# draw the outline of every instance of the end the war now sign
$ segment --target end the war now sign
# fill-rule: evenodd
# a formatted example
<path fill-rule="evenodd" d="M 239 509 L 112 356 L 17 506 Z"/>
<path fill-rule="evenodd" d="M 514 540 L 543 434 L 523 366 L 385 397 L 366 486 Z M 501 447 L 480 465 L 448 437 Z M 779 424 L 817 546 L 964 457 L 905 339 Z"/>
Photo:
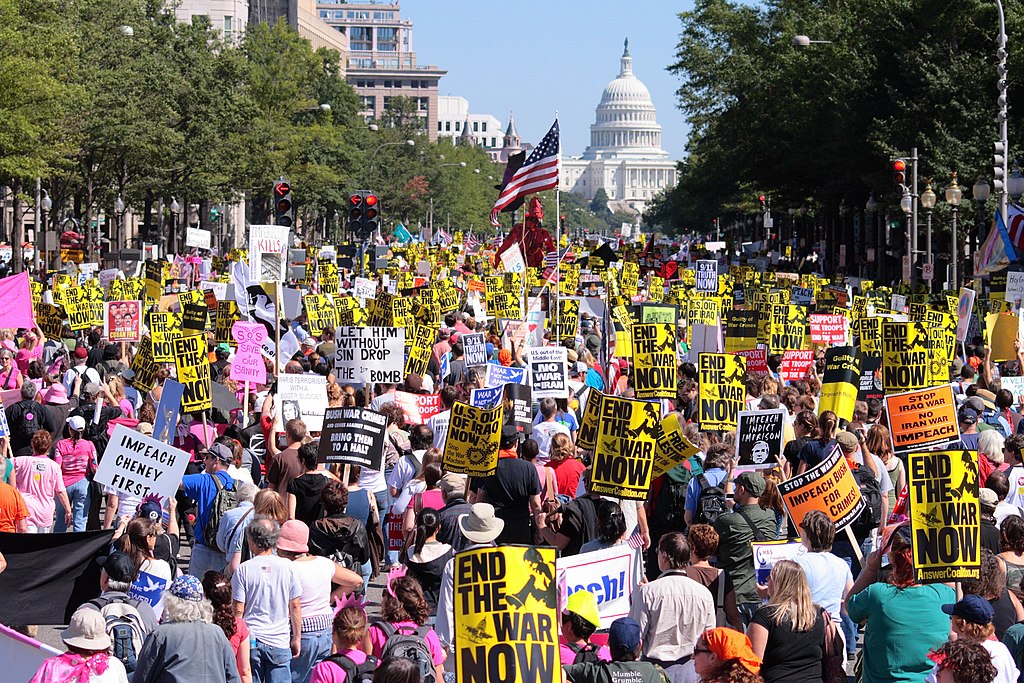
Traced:
<path fill-rule="evenodd" d="M 168 498 L 175 495 L 190 456 L 185 452 L 137 432 L 119 423 L 111 435 L 109 443 L 95 475 L 94 480 L 117 491 L 133 496 L 144 496 L 153 494 Z"/>

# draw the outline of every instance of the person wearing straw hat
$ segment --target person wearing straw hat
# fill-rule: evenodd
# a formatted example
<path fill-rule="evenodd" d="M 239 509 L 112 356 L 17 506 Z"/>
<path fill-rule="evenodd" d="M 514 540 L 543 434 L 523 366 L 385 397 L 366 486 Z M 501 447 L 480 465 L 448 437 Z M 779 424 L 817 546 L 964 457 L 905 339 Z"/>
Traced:
<path fill-rule="evenodd" d="M 69 625 L 61 634 L 62 641 L 69 651 L 45 660 L 29 683 L 128 683 L 125 666 L 109 653 L 112 643 L 106 631 L 104 619 L 98 611 L 80 609 L 72 615 Z"/>
<path fill-rule="evenodd" d="M 496 546 L 495 541 L 504 529 L 505 522 L 496 516 L 494 506 L 488 503 L 474 503 L 467 514 L 460 515 L 458 519 L 458 528 L 470 544 L 464 550 Z M 442 575 L 440 594 L 438 601 L 436 622 L 434 628 L 443 646 L 454 653 L 454 639 L 455 635 L 453 606 L 454 568 L 454 556 L 446 563 Z M 454 657 L 448 657 L 445 663 L 454 662 Z"/>

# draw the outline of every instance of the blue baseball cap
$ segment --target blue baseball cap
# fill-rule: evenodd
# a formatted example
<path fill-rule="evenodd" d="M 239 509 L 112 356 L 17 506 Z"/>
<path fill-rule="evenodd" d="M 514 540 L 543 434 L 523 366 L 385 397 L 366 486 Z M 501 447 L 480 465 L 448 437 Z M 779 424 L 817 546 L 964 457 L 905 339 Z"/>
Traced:
<path fill-rule="evenodd" d="M 995 614 L 993 606 L 984 598 L 977 595 L 965 595 L 962 599 L 953 604 L 945 604 L 941 606 L 942 611 L 949 615 L 958 617 L 969 623 L 984 625 L 992 622 Z"/>
<path fill-rule="evenodd" d="M 631 651 L 636 649 L 640 645 L 641 639 L 641 629 L 637 621 L 629 617 L 622 617 L 614 621 L 609 628 L 609 635 L 608 639 L 609 645 L 613 645 L 625 651 Z"/>

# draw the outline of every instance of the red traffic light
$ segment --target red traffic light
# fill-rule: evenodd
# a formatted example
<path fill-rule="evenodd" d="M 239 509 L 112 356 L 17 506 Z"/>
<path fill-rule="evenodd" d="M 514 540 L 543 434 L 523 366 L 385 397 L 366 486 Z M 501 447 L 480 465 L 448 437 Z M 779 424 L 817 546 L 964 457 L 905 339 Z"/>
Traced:
<path fill-rule="evenodd" d="M 367 206 L 373 206 L 377 204 L 378 200 L 377 196 L 372 194 L 368 194 L 365 198 L 365 202 Z"/>
<path fill-rule="evenodd" d="M 896 172 L 904 172 L 906 169 L 906 162 L 902 159 L 896 159 L 893 163 L 893 170 Z"/>
<path fill-rule="evenodd" d="M 764 194 L 760 194 L 762 195 L 759 195 L 759 200 L 762 204 L 763 203 L 766 201 L 766 197 Z"/>
<path fill-rule="evenodd" d="M 362 201 L 362 196 L 358 194 L 354 194 L 350 196 L 350 203 L 354 206 L 358 206 Z"/>
<path fill-rule="evenodd" d="M 368 219 L 372 219 L 376 218 L 377 214 L 377 209 L 373 208 L 368 208 L 366 212 L 366 218 Z"/>
<path fill-rule="evenodd" d="M 283 196 L 288 194 L 291 190 L 289 183 L 285 182 L 279 182 L 274 184 L 274 193 L 279 196 Z"/>

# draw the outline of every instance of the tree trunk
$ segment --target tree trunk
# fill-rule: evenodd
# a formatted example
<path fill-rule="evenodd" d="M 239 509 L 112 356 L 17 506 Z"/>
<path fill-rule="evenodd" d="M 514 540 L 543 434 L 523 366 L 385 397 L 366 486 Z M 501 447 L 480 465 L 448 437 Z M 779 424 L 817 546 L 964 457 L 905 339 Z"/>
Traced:
<path fill-rule="evenodd" d="M 20 196 L 23 190 L 23 183 L 19 180 L 15 180 L 13 187 L 13 223 L 11 243 L 12 250 L 11 265 L 13 273 L 20 273 L 24 270 L 22 245 L 24 240 L 24 217 L 22 207 L 22 201 Z"/>

